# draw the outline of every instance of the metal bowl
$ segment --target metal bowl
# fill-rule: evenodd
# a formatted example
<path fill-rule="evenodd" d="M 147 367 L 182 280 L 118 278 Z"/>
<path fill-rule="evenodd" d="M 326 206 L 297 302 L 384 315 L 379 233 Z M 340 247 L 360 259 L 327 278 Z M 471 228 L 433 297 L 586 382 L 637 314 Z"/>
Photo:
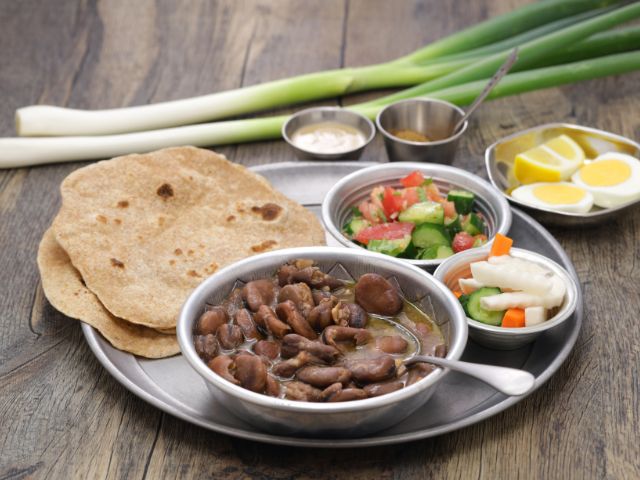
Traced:
<path fill-rule="evenodd" d="M 565 123 L 551 123 L 542 125 L 516 133 L 501 139 L 487 148 L 485 154 L 486 167 L 490 181 L 509 201 L 524 209 L 542 223 L 549 225 L 554 225 L 568 227 L 588 227 L 618 218 L 631 208 L 640 205 L 640 200 L 631 201 L 617 207 L 604 209 L 594 206 L 590 212 L 584 213 L 575 213 L 561 212 L 540 207 L 536 207 L 513 198 L 510 193 L 519 183 L 511 173 L 516 154 L 525 149 L 532 148 L 558 135 L 567 134 L 585 148 L 585 139 L 591 140 L 591 145 L 587 147 L 588 156 L 593 157 L 609 152 L 617 152 L 626 153 L 636 157 L 640 157 L 640 144 L 630 139 L 601 130 Z"/>
<path fill-rule="evenodd" d="M 358 113 L 338 107 L 315 107 L 300 111 L 292 115 L 284 124 L 282 128 L 282 136 L 295 152 L 298 158 L 302 160 L 354 160 L 359 158 L 368 144 L 372 141 L 376 132 L 374 125 L 368 118 Z M 365 138 L 365 143 L 361 146 L 351 150 L 334 153 L 320 153 L 301 148 L 292 141 L 293 134 L 299 129 L 305 126 L 323 122 L 334 122 L 355 128 L 361 132 Z"/>
<path fill-rule="evenodd" d="M 454 160 L 459 140 L 467 128 L 469 122 L 465 122 L 456 134 L 452 135 L 455 125 L 463 117 L 465 112 L 457 106 L 442 100 L 422 98 L 401 101 L 391 104 L 380 111 L 376 119 L 376 125 L 383 136 L 388 157 L 391 162 L 406 161 L 415 161 L 446 164 L 451 164 Z M 432 141 L 426 142 L 417 142 L 402 139 L 392 134 L 392 130 L 402 130 L 407 129 L 425 134 Z"/>
<path fill-rule="evenodd" d="M 469 336 L 475 341 L 490 348 L 502 350 L 508 350 L 515 349 L 532 342 L 543 333 L 558 326 L 572 315 L 577 306 L 578 288 L 575 281 L 565 269 L 550 259 L 534 252 L 517 248 L 511 248 L 510 255 L 514 257 L 534 262 L 557 274 L 565 283 L 567 290 L 564 301 L 556 315 L 547 321 L 535 326 L 518 328 L 506 328 L 488 325 L 467 317 L 469 328 Z M 489 253 L 489 248 L 482 248 L 464 251 L 447 259 L 436 269 L 434 276 L 452 290 L 458 290 L 458 278 L 470 276 L 469 264 L 478 261 L 486 260 Z"/>
<path fill-rule="evenodd" d="M 435 164 L 402 162 L 396 163 L 381 164 L 357 171 L 345 177 L 337 183 L 333 187 L 326 195 L 322 205 L 322 218 L 326 228 L 341 245 L 366 251 L 342 234 L 342 227 L 350 216 L 352 207 L 368 197 L 374 187 L 380 185 L 399 187 L 401 178 L 416 170 L 432 178 L 442 192 L 447 192 L 451 189 L 461 188 L 476 194 L 476 210 L 484 215 L 488 229 L 489 244 L 498 232 L 506 235 L 511 226 L 512 218 L 510 207 L 504 196 L 487 182 L 479 177 L 464 170 L 449 166 Z M 433 270 L 444 259 L 423 260 L 401 259 L 406 263 Z"/>
<path fill-rule="evenodd" d="M 273 275 L 279 266 L 292 259 L 307 258 L 315 260 L 324 271 L 343 279 L 356 278 L 367 272 L 376 272 L 396 283 L 406 298 L 419 306 L 439 325 L 448 347 L 447 359 L 459 359 L 465 347 L 467 338 L 467 326 L 464 312 L 456 298 L 446 287 L 424 271 L 393 258 L 369 252 L 327 247 L 307 247 L 279 250 L 251 257 L 224 268 L 203 282 L 189 297 L 183 307 L 177 324 L 177 334 L 182 353 L 188 362 L 204 380 L 207 387 L 219 402 L 240 418 L 260 428 L 275 434 L 302 435 L 335 435 L 359 437 L 394 425 L 409 415 L 428 400 L 441 380 L 448 374 L 448 369 L 438 368 L 419 382 L 395 392 L 378 397 L 341 403 L 311 403 L 275 398 L 252 392 L 228 382 L 209 369 L 196 353 L 193 342 L 193 326 L 205 308 L 205 304 L 221 302 L 238 283 Z"/>

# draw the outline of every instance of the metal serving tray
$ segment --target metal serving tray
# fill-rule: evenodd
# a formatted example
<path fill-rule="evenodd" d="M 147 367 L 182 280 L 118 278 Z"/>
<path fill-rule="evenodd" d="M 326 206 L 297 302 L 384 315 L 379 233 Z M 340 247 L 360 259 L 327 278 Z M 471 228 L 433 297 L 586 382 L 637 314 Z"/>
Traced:
<path fill-rule="evenodd" d="M 481 382 L 453 371 L 445 378 L 429 402 L 405 420 L 391 428 L 363 438 L 318 438 L 281 436 L 258 430 L 234 416 L 218 403 L 207 389 L 203 380 L 181 356 L 157 360 L 142 359 L 114 348 L 92 327 L 82 323 L 82 328 L 88 343 L 97 358 L 115 379 L 136 395 L 165 412 L 204 428 L 234 436 L 268 443 L 298 446 L 336 448 L 373 446 L 405 442 L 438 435 L 465 427 L 486 419 L 512 406 L 524 397 L 508 397 L 495 391 Z M 521 368 L 536 376 L 536 389 L 545 383 L 557 370 L 567 357 L 575 344 L 583 318 L 582 294 L 579 289 L 577 311 L 558 328 L 544 334 L 534 343 L 519 349 L 510 351 L 491 350 L 469 341 L 462 358 L 468 361 Z M 325 194 L 339 179 L 356 170 L 373 164 L 362 162 L 316 163 L 311 162 L 293 162 L 262 166 L 252 169 L 267 178 L 281 192 L 306 206 L 319 215 L 321 202 Z M 572 263 L 556 240 L 540 225 L 524 213 L 514 209 L 512 227 L 510 233 L 519 247 L 536 251 L 558 262 L 577 278 Z"/>

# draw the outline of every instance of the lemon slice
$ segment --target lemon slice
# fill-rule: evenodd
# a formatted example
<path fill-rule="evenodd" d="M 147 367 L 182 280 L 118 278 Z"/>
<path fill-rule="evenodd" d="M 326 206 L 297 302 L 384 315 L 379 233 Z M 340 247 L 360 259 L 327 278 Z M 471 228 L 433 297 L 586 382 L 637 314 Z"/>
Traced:
<path fill-rule="evenodd" d="M 560 135 L 532 149 L 526 151 L 516 156 L 514 164 L 514 175 L 521 184 L 528 184 L 538 182 L 554 182 L 567 180 L 582 164 L 585 158 L 584 152 L 578 144 L 567 135 Z"/>

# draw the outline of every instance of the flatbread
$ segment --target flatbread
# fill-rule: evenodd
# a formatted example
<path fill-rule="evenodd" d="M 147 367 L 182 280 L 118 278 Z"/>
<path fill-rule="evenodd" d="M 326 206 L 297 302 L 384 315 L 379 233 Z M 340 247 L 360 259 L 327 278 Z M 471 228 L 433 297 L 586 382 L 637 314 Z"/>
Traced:
<path fill-rule="evenodd" d="M 277 191 L 262 177 L 210 151 L 191 147 L 177 147 L 141 155 L 135 154 L 93 164 L 73 172 L 61 184 L 62 207 L 53 225 L 56 238 L 81 274 L 87 286 L 113 315 L 134 323 L 160 329 L 174 328 L 182 303 L 198 284 L 219 269 L 240 259 L 266 251 L 283 248 L 324 244 L 324 230 L 315 215 Z"/>
<path fill-rule="evenodd" d="M 80 320 L 94 327 L 116 348 L 141 356 L 152 358 L 161 358 L 177 354 L 180 350 L 175 335 L 166 335 L 149 328 L 129 323 L 113 316 L 104 308 L 95 295 L 84 286 L 80 274 L 73 266 L 67 254 L 56 241 L 52 230 L 48 229 L 43 237 L 38 252 L 38 262 L 44 293 L 51 304 L 58 310 L 69 317 Z"/>

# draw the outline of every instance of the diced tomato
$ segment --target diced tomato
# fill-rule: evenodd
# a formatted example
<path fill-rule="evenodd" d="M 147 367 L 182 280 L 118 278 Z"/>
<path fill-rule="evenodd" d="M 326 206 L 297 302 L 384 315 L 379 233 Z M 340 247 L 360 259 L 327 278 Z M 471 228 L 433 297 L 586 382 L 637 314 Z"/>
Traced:
<path fill-rule="evenodd" d="M 382 186 L 378 186 L 374 188 L 373 188 L 371 193 L 370 196 L 370 200 L 372 204 L 380 208 L 381 209 L 383 209 L 383 205 L 382 202 L 385 188 Z"/>
<path fill-rule="evenodd" d="M 436 184 L 432 182 L 428 185 L 424 187 L 428 200 L 437 202 L 441 202 L 445 200 L 441 195 L 438 188 Z"/>
<path fill-rule="evenodd" d="M 401 194 L 390 187 L 386 187 L 384 190 L 384 194 L 382 202 L 385 214 L 389 218 L 396 219 L 403 206 L 403 200 Z"/>
<path fill-rule="evenodd" d="M 406 188 L 402 190 L 402 199 L 403 201 L 402 206 L 402 210 L 407 208 L 414 204 L 419 202 L 419 197 L 418 190 L 415 186 L 411 188 Z"/>
<path fill-rule="evenodd" d="M 366 245 L 369 241 L 374 239 L 378 240 L 389 239 L 387 240 L 396 239 L 400 239 L 411 233 L 414 227 L 414 223 L 402 222 L 395 222 L 391 223 L 386 223 L 365 228 L 359 232 L 355 237 L 355 240 Z"/>
<path fill-rule="evenodd" d="M 462 231 L 457 233 L 454 237 L 452 244 L 452 250 L 456 253 L 472 248 L 475 240 L 471 235 L 466 232 Z"/>
<path fill-rule="evenodd" d="M 358 209 L 362 213 L 363 217 L 371 223 L 376 224 L 380 222 L 379 214 L 377 214 L 378 208 L 369 201 L 365 200 L 359 204 Z"/>
<path fill-rule="evenodd" d="M 400 180 L 400 183 L 405 187 L 416 187 L 422 185 L 425 179 L 421 172 L 418 171 L 414 171 L 408 175 Z"/>
<path fill-rule="evenodd" d="M 441 203 L 443 207 L 445 217 L 450 218 L 451 218 L 455 217 L 457 213 L 456 211 L 454 202 L 450 201 L 443 201 Z"/>

